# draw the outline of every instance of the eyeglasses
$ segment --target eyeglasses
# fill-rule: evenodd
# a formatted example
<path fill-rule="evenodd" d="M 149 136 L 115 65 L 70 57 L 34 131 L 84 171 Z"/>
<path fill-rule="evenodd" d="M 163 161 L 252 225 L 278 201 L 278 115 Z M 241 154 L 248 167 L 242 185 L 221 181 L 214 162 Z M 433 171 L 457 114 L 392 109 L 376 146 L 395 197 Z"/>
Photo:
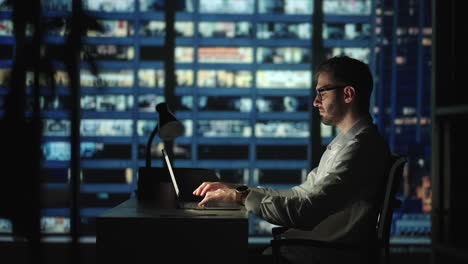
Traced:
<path fill-rule="evenodd" d="M 337 86 L 327 87 L 316 89 L 316 97 L 317 95 L 320 101 L 324 100 L 323 99 L 322 94 L 322 92 L 327 91 L 343 88 L 349 85 L 343 85 L 341 86 Z"/>

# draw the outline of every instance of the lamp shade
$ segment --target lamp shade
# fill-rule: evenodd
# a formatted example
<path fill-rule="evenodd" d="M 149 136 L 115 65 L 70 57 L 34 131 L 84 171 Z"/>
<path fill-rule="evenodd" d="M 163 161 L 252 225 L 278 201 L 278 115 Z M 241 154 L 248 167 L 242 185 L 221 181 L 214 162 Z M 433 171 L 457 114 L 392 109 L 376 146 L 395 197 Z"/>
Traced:
<path fill-rule="evenodd" d="M 167 103 L 161 103 L 156 106 L 156 109 L 159 114 L 159 137 L 163 140 L 172 140 L 180 136 L 184 133 L 184 127 L 182 123 L 175 118 L 174 114 L 170 110 Z"/>

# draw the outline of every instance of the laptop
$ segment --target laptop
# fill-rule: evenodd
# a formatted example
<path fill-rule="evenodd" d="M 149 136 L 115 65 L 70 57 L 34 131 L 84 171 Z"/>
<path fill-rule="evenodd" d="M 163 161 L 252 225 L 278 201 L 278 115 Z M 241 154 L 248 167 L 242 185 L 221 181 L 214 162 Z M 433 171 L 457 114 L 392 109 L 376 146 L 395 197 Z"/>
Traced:
<path fill-rule="evenodd" d="M 208 171 L 210 170 L 198 169 L 191 169 L 184 174 L 189 174 L 193 173 L 193 175 L 182 175 L 185 177 L 181 177 L 181 175 L 176 176 L 168 155 L 164 148 L 162 150 L 163 157 L 167 168 L 173 185 L 177 200 L 177 204 L 178 208 L 183 209 L 212 210 L 240 210 L 242 206 L 234 203 L 212 202 L 206 204 L 205 207 L 199 207 L 198 204 L 203 198 L 203 197 L 193 195 L 192 193 L 195 188 L 199 186 L 202 182 L 207 181 L 215 181 L 219 179 L 213 173 L 209 174 L 204 173 L 200 174 L 200 171 Z M 188 191 L 186 188 L 190 186 L 191 187 Z M 180 188 L 185 188 L 183 190 Z M 185 180 L 185 184 L 183 184 Z"/>

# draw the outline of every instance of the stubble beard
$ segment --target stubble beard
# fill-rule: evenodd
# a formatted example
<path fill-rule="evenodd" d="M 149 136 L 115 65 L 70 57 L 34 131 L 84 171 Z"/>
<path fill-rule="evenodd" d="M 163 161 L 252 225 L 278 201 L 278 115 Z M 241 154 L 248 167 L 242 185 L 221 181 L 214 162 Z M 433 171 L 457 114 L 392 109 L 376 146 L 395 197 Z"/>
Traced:
<path fill-rule="evenodd" d="M 326 125 L 337 126 L 342 120 L 344 116 L 344 108 L 340 103 L 335 100 L 335 101 L 332 105 L 331 103 L 326 111 L 327 115 L 329 116 L 322 116 L 321 121 L 322 123 Z"/>

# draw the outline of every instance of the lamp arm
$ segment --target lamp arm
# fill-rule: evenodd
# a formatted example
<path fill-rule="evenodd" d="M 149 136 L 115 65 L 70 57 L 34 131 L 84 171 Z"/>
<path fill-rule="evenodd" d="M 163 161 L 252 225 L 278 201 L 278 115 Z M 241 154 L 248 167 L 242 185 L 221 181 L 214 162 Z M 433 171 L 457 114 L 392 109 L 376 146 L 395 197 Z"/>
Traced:
<path fill-rule="evenodd" d="M 159 128 L 158 127 L 158 123 L 152 132 L 148 140 L 146 147 L 146 167 L 149 168 L 151 167 L 151 147 L 154 136 L 157 134 Z"/>

